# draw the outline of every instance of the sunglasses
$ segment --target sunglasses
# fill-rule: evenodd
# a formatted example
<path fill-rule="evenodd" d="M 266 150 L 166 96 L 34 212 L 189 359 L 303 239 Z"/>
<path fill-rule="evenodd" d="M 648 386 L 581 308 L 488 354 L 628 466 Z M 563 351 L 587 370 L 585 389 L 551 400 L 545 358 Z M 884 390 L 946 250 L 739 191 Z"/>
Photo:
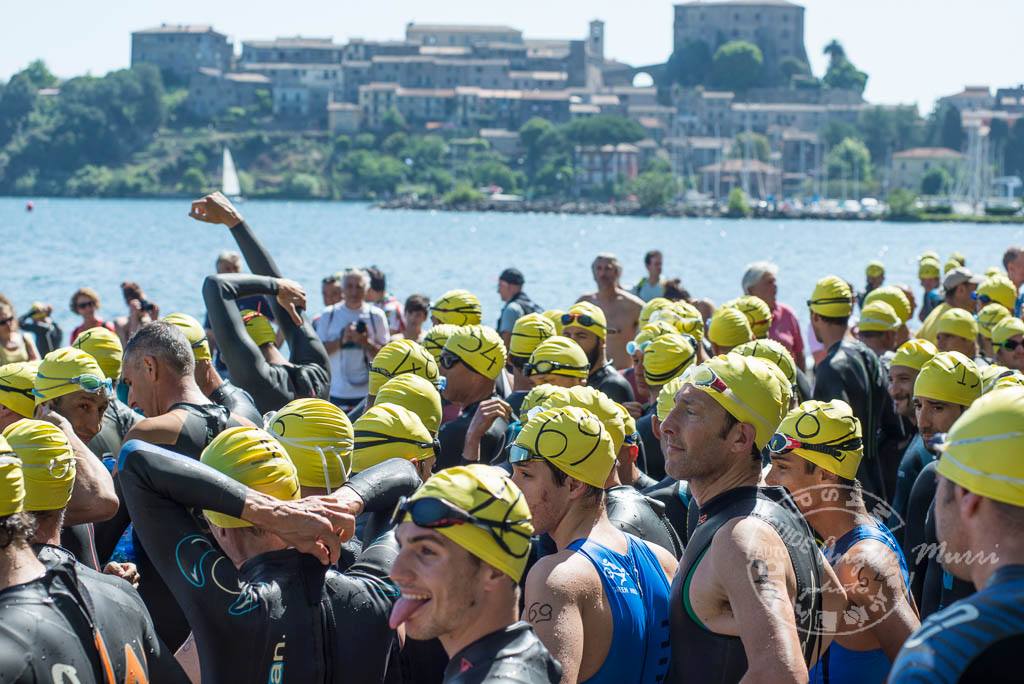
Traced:
<path fill-rule="evenodd" d="M 74 385 L 79 386 L 82 390 L 91 394 L 102 393 L 108 394 L 112 392 L 112 382 L 109 378 L 104 378 L 91 374 L 84 374 L 71 378 L 54 378 L 38 374 L 36 379 L 64 381 L 47 388 L 47 391 L 69 385 Z M 40 398 L 46 398 L 43 393 L 33 388 L 32 392 L 33 396 Z"/>
<path fill-rule="evenodd" d="M 1020 346 L 1024 345 L 1024 341 L 1017 341 L 1012 339 L 1004 342 L 1000 345 L 1003 349 L 1010 351 L 1014 350 Z"/>
<path fill-rule="evenodd" d="M 354 437 L 357 441 L 357 448 L 363 448 L 381 446 L 387 444 L 397 443 L 404 444 L 412 444 L 424 449 L 432 449 L 434 457 L 440 457 L 441 453 L 441 446 L 439 440 L 435 438 L 432 442 L 423 442 L 415 439 L 403 438 L 371 431 L 355 431 Z"/>
<path fill-rule="evenodd" d="M 706 365 L 689 368 L 683 376 L 691 384 L 697 387 L 710 389 L 726 396 L 749 412 L 752 417 L 763 426 L 774 430 L 775 426 L 729 388 L 728 384 L 712 369 Z"/>
<path fill-rule="evenodd" d="M 801 442 L 782 433 L 775 433 L 769 441 L 767 448 L 772 454 L 785 454 L 797 449 L 802 449 L 825 454 L 831 456 L 839 461 L 843 461 L 847 454 L 843 452 L 856 450 L 862 447 L 862 440 L 858 437 L 832 446 L 809 444 Z"/>
<path fill-rule="evenodd" d="M 95 308 L 96 304 L 92 301 L 82 301 L 75 304 L 76 310 L 81 310 L 89 308 Z"/>
<path fill-rule="evenodd" d="M 515 521 L 497 521 L 481 518 L 440 498 L 428 497 L 412 500 L 403 497 L 399 500 L 391 519 L 391 526 L 398 525 L 407 514 L 415 525 L 429 529 L 446 528 L 464 524 L 470 524 L 488 532 L 504 553 L 515 558 L 523 558 L 529 553 L 531 545 L 527 544 L 525 550 L 519 553 L 513 552 L 498 532 L 511 533 L 530 541 L 531 536 L 516 527 L 531 523 L 531 518 Z M 481 507 L 489 505 L 494 499 L 485 502 Z M 508 507 L 510 511 L 519 500 Z"/>
<path fill-rule="evenodd" d="M 589 366 L 575 366 L 552 361 L 543 360 L 536 363 L 525 363 L 523 369 L 526 376 L 540 375 L 549 374 L 558 370 L 566 370 L 586 372 L 589 371 Z"/>
<path fill-rule="evenodd" d="M 564 327 L 570 325 L 575 321 L 578 321 L 581 326 L 588 327 L 593 327 L 595 326 L 604 329 L 606 326 L 597 321 L 591 316 L 587 314 L 578 314 L 566 313 L 561 316 L 561 321 Z"/>
<path fill-rule="evenodd" d="M 0 320 L 0 326 L 8 325 L 14 320 L 13 316 L 1 319 Z"/>

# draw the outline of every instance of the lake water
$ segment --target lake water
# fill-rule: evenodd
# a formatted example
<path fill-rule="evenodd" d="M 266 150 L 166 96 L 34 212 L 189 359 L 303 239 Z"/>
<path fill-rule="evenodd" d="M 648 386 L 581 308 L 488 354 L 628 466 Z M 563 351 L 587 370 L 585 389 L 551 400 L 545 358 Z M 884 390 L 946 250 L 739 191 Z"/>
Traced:
<path fill-rule="evenodd" d="M 791 304 L 806 323 L 806 301 L 817 278 L 832 273 L 862 285 L 865 264 L 879 258 L 887 265 L 888 283 L 916 283 L 916 255 L 932 248 L 945 257 L 954 249 L 966 254 L 968 266 L 978 272 L 999 263 L 1006 246 L 1024 243 L 1024 227 L 1015 225 L 921 224 L 816 221 L 636 218 L 565 215 L 381 211 L 360 203 L 248 201 L 240 209 L 287 276 L 300 281 L 309 291 L 311 311 L 321 309 L 319 287 L 322 276 L 352 265 L 377 265 L 387 273 L 390 290 L 401 298 L 418 291 L 434 298 L 457 286 L 475 291 L 482 300 L 485 322 L 493 325 L 501 308 L 495 284 L 500 270 L 513 265 L 525 273 L 527 293 L 545 308 L 564 308 L 593 287 L 589 266 L 596 252 L 615 252 L 625 265 L 623 284 L 628 287 L 644 274 L 642 255 L 654 247 L 665 252 L 665 275 L 680 278 L 693 295 L 720 302 L 738 295 L 744 265 L 761 258 L 780 264 L 780 300 Z M 204 276 L 213 271 L 217 252 L 235 247 L 227 228 L 198 223 L 188 218 L 188 200 L 36 199 L 34 212 L 25 212 L 25 199 L 0 198 L 0 242 L 4 255 L 0 288 L 23 313 L 33 299 L 51 302 L 60 323 L 69 332 L 78 319 L 67 308 L 73 290 L 87 284 L 100 292 L 104 319 L 125 313 L 118 286 L 123 279 L 138 280 L 164 314 L 179 310 L 199 316 L 204 309 L 200 289 Z"/>

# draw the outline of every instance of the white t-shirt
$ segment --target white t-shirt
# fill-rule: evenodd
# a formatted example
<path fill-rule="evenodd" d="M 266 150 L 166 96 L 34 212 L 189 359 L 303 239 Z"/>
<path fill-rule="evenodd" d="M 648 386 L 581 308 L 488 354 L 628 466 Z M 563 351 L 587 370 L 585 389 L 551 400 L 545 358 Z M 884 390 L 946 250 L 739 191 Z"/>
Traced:
<path fill-rule="evenodd" d="M 354 310 L 341 303 L 327 307 L 314 322 L 314 329 L 323 342 L 339 341 L 348 325 L 362 321 L 366 324 L 369 339 L 377 345 L 385 345 L 389 339 L 388 323 L 384 312 L 377 307 L 364 302 L 360 309 Z M 335 398 L 359 400 L 367 394 L 370 362 L 372 360 L 360 346 L 351 346 L 342 348 L 330 354 L 331 380 L 330 395 Z"/>

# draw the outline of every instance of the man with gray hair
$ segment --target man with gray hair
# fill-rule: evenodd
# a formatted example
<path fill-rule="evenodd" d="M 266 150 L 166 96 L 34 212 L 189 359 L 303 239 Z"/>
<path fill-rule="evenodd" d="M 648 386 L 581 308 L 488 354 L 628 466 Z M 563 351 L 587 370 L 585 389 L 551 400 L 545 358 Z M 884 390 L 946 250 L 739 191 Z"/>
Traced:
<path fill-rule="evenodd" d="M 757 261 L 748 265 L 742 279 L 742 287 L 745 295 L 752 295 L 761 299 L 768 305 L 772 315 L 772 322 L 769 332 L 769 338 L 777 341 L 788 349 L 800 371 L 805 370 L 805 351 L 798 318 L 793 309 L 777 300 L 778 287 L 777 282 L 778 266 L 770 261 Z"/>
<path fill-rule="evenodd" d="M 384 311 L 366 301 L 366 297 L 370 283 L 369 275 L 362 269 L 350 268 L 341 273 L 343 301 L 327 306 L 315 322 L 315 331 L 322 341 L 329 357 L 331 372 L 330 401 L 347 412 L 351 411 L 367 396 L 370 363 L 380 348 L 388 342 L 390 338 L 388 322 Z"/>
<path fill-rule="evenodd" d="M 592 262 L 592 274 L 597 285 L 597 291 L 583 295 L 576 301 L 587 301 L 601 308 L 605 314 L 607 326 L 606 353 L 608 358 L 618 371 L 631 367 L 633 359 L 626 349 L 627 343 L 633 339 L 637 333 L 639 316 L 644 304 L 643 300 L 620 286 L 622 267 L 617 257 L 609 253 L 599 253 Z"/>

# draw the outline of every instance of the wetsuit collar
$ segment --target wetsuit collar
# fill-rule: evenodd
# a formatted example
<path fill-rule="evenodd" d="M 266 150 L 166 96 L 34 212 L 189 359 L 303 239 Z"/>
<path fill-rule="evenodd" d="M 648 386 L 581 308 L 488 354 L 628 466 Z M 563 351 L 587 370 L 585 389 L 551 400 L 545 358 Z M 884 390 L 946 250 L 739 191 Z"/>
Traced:
<path fill-rule="evenodd" d="M 480 404 L 484 401 L 490 399 L 498 398 L 499 396 L 496 392 L 492 392 L 492 396 L 480 400 L 476 402 L 465 406 L 462 410 L 461 415 L 467 415 L 471 417 L 475 414 Z"/>
<path fill-rule="evenodd" d="M 787 508 L 793 508 L 788 492 L 783 487 L 776 487 L 752 485 L 737 487 L 726 491 L 716 496 L 699 508 L 698 524 L 702 523 L 722 510 L 737 501 L 749 499 L 752 507 L 759 493 Z"/>
<path fill-rule="evenodd" d="M 525 632 L 531 629 L 530 625 L 523 621 L 518 621 L 506 627 L 488 634 L 473 642 L 452 656 L 446 669 L 445 676 L 445 682 L 459 674 L 474 668 L 494 661 L 497 654 L 504 650 L 505 646 L 513 642 Z"/>

